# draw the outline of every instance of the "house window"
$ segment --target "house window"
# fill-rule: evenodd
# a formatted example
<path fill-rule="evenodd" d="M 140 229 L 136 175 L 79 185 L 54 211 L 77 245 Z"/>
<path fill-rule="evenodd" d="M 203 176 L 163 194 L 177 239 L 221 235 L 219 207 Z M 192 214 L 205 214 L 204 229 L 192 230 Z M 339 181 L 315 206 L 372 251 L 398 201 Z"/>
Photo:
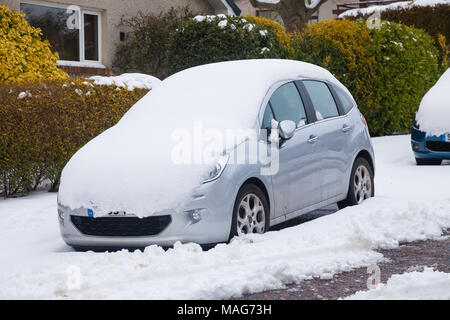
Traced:
<path fill-rule="evenodd" d="M 100 64 L 101 58 L 101 16 L 100 12 L 83 10 L 75 6 L 68 6 L 35 2 L 21 2 L 21 10 L 26 14 L 26 18 L 30 25 L 41 28 L 43 34 L 43 38 L 48 40 L 53 50 L 59 53 L 60 64 L 89 65 Z"/>

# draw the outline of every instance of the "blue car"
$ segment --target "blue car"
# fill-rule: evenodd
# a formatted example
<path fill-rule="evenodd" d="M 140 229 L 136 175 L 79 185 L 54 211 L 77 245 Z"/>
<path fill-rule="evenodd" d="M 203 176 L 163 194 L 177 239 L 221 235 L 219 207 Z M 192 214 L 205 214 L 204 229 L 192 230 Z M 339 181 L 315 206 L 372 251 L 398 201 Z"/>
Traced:
<path fill-rule="evenodd" d="M 425 132 L 420 130 L 420 127 L 416 120 L 414 119 L 412 127 L 411 136 L 411 144 L 416 160 L 417 165 L 440 165 L 444 159 L 450 159 L 450 127 L 448 133 L 443 134 L 439 136 L 428 136 Z"/>

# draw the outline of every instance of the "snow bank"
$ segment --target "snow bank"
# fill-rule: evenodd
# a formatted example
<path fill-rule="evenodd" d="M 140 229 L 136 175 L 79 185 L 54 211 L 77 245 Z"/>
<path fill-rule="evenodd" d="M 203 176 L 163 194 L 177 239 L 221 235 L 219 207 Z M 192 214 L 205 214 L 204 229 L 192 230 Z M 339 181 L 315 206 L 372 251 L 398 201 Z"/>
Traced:
<path fill-rule="evenodd" d="M 450 69 L 448 69 L 441 77 L 438 81 L 425 95 L 422 100 L 418 111 L 416 115 L 416 120 L 420 127 L 420 130 L 425 132 L 430 136 L 438 136 L 445 133 L 450 132 Z"/>
<path fill-rule="evenodd" d="M 282 288 L 286 283 L 317 277 L 328 278 L 336 273 L 374 264 L 385 260 L 381 253 L 374 252 L 375 248 L 395 248 L 401 242 L 439 238 L 443 229 L 450 227 L 450 197 L 448 191 L 448 181 L 450 177 L 450 166 L 428 167 L 417 167 L 410 151 L 410 136 L 373 138 L 376 157 L 376 197 L 358 206 L 347 208 L 336 213 L 290 228 L 261 235 L 251 235 L 237 239 L 228 245 L 222 244 L 206 252 L 193 244 L 178 244 L 167 252 L 156 246 L 148 247 L 145 252 L 87 253 L 63 252 L 71 249 L 64 245 L 59 234 L 56 213 L 56 194 L 42 193 L 19 199 L 0 200 L 2 219 L 0 226 L 0 299 L 47 299 L 51 298 L 92 299 L 220 299 L 265 290 Z M 80 288 L 73 287 L 73 270 L 79 270 Z"/>
<path fill-rule="evenodd" d="M 327 70 L 314 65 L 297 61 L 265 59 L 227 62 L 211 64 L 192 68 L 178 73 L 166 79 L 130 109 L 117 125 L 106 131 L 91 141 L 75 154 L 62 172 L 59 200 L 62 204 L 74 208 L 93 208 L 97 216 L 113 211 L 128 211 L 140 216 L 147 216 L 166 209 L 179 207 L 191 194 L 194 188 L 201 184 L 208 172 L 214 164 L 203 159 L 192 159 L 192 164 L 176 164 L 172 157 L 173 146 L 180 142 L 175 134 L 182 133 L 193 138 L 197 137 L 196 128 L 199 123 L 204 130 L 214 129 L 224 136 L 227 129 L 249 129 L 255 127 L 259 110 L 266 92 L 276 81 L 304 76 L 311 76 L 332 81 L 346 90 Z M 208 150 L 211 155 L 210 159 L 218 158 L 221 152 L 241 142 L 246 137 L 239 137 L 225 145 L 213 145 L 200 141 L 201 156 Z"/>
<path fill-rule="evenodd" d="M 109 77 L 103 76 L 93 76 L 88 79 L 93 80 L 95 84 L 100 85 L 114 85 L 118 87 L 126 88 L 131 91 L 137 88 L 146 89 L 152 89 L 161 83 L 161 80 L 155 77 L 149 75 L 137 73 L 126 73 L 119 76 L 113 76 Z"/>
<path fill-rule="evenodd" d="M 425 268 L 423 272 L 410 272 L 402 274 L 393 275 L 387 282 L 388 283 L 378 285 L 377 288 L 367 291 L 360 291 L 345 299 L 356 300 L 372 300 L 376 299 L 389 300 L 450 300 L 450 274 L 433 270 L 432 268 Z"/>
<path fill-rule="evenodd" d="M 353 9 L 346 11 L 339 15 L 339 18 L 344 18 L 348 16 L 352 16 L 354 17 L 360 15 L 371 15 L 376 12 L 382 12 L 388 10 L 403 9 L 407 9 L 413 7 L 435 6 L 439 4 L 450 4 L 450 0 L 415 0 L 413 1 L 402 1 L 393 3 L 386 5 L 380 5 L 372 6 L 365 8 Z"/>
<path fill-rule="evenodd" d="M 314 277 L 329 278 L 336 273 L 378 263 L 384 260 L 382 254 L 375 252 L 375 248 L 395 248 L 399 242 L 439 237 L 442 228 L 450 227 L 450 202 L 433 205 L 392 203 L 392 200 L 372 199 L 358 207 L 352 207 L 298 226 L 262 235 L 249 235 L 235 239 L 230 245 L 221 244 L 208 251 L 204 251 L 196 244 L 177 244 L 167 251 L 155 246 L 146 247 L 145 252 L 87 253 L 66 253 L 50 260 L 41 261 L 41 266 L 17 273 L 0 273 L 0 298 L 10 298 L 131 299 L 219 299 L 283 287 L 285 283 L 297 282 Z M 68 284 L 68 271 L 74 269 L 79 270 L 80 288 L 73 289 Z"/>

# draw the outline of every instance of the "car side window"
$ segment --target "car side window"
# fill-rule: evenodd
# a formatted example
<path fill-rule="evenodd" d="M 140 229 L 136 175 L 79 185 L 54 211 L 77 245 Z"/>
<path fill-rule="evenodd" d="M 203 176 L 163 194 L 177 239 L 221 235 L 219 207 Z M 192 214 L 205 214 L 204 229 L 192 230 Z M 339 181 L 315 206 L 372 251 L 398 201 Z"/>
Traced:
<path fill-rule="evenodd" d="M 333 117 L 339 116 L 339 112 L 335 101 L 328 87 L 324 82 L 307 80 L 309 81 L 302 81 L 310 97 L 314 107 L 316 114 L 317 120 L 321 120 Z"/>
<path fill-rule="evenodd" d="M 266 129 L 270 130 L 272 127 L 273 114 L 271 108 L 269 104 L 268 104 L 265 111 L 262 124 L 262 129 Z"/>
<path fill-rule="evenodd" d="M 273 114 L 276 121 L 280 122 L 284 120 L 290 120 L 294 121 L 297 125 L 297 127 L 301 127 L 307 123 L 307 119 L 304 105 L 300 95 L 297 88 L 293 82 L 289 82 L 279 87 L 273 94 L 270 100 L 270 104 L 272 108 Z"/>
<path fill-rule="evenodd" d="M 335 90 L 340 101 L 344 112 L 346 114 L 351 110 L 354 104 L 352 98 L 350 98 L 348 94 L 343 92 L 341 89 L 337 88 L 335 88 Z"/>

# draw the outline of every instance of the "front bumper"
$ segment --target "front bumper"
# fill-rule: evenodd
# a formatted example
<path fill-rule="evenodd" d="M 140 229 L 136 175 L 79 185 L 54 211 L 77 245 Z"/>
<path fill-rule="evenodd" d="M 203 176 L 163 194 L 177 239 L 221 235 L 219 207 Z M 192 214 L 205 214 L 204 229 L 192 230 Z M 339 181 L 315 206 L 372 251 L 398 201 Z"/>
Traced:
<path fill-rule="evenodd" d="M 169 209 L 154 215 L 157 216 L 170 216 L 170 222 L 162 231 L 150 236 L 107 236 L 89 235 L 82 233 L 72 220 L 71 216 L 84 217 L 89 217 L 87 208 L 70 209 L 58 203 L 58 215 L 61 234 L 65 242 L 72 247 L 94 248 L 142 248 L 150 245 L 171 246 L 178 241 L 183 243 L 192 242 L 200 244 L 211 244 L 227 241 L 230 233 L 233 208 L 236 195 L 235 186 L 226 180 L 221 178 L 215 181 L 201 185 L 194 193 L 191 201 L 180 210 Z M 128 219 L 131 215 L 125 217 L 103 217 L 103 219 Z M 92 217 L 89 219 L 97 219 Z"/>
<path fill-rule="evenodd" d="M 420 159 L 424 158 L 445 159 L 450 159 L 450 152 L 436 151 L 432 149 L 427 147 L 427 142 L 433 142 L 444 143 L 442 136 L 427 136 L 425 132 L 421 131 L 414 127 L 413 126 L 411 137 L 411 146 L 414 153 L 415 157 Z"/>

